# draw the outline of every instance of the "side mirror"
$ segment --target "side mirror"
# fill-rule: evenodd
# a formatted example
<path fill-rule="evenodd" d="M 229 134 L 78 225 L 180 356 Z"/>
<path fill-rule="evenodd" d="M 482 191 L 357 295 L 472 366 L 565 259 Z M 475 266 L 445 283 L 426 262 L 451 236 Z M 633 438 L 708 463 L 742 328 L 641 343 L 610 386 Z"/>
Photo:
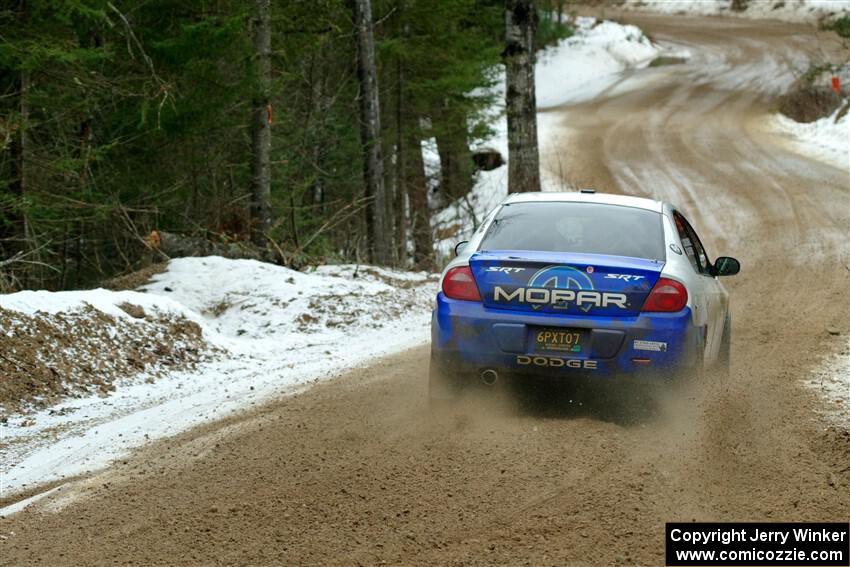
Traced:
<path fill-rule="evenodd" d="M 731 276 L 739 273 L 740 269 L 740 264 L 738 260 L 731 257 L 722 256 L 717 258 L 713 267 L 713 272 L 715 276 Z"/>
<path fill-rule="evenodd" d="M 465 249 L 469 242 L 467 241 L 462 241 L 458 243 L 457 243 L 454 249 L 456 256 L 459 255 Z"/>

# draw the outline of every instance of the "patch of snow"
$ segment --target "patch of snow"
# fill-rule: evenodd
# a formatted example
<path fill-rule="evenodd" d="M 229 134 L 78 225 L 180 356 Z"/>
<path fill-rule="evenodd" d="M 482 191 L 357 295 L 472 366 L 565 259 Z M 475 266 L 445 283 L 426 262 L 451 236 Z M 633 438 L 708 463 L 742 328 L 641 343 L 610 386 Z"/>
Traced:
<path fill-rule="evenodd" d="M 647 11 L 670 14 L 724 16 L 752 19 L 772 19 L 790 22 L 799 22 L 814 23 L 823 18 L 835 18 L 850 13 L 850 0 L 748 0 L 746 10 L 736 11 L 731 10 L 731 0 L 626 0 L 622 8 L 628 10 Z"/>
<path fill-rule="evenodd" d="M 0 518 L 8 517 L 23 510 L 33 504 L 61 490 L 62 486 L 61 485 L 36 494 L 4 507 L 0 509 Z"/>
<path fill-rule="evenodd" d="M 628 68 L 638 68 L 648 65 L 659 53 L 658 47 L 652 44 L 638 27 L 607 21 L 600 22 L 591 17 L 578 17 L 576 21 L 575 34 L 538 54 L 535 70 L 535 81 L 537 105 L 540 110 L 570 102 L 576 102 L 590 98 L 610 83 L 607 79 Z"/>
<path fill-rule="evenodd" d="M 779 113 L 773 115 L 769 126 L 775 134 L 785 139 L 797 152 L 845 170 L 850 169 L 850 113 L 846 113 L 841 119 L 836 120 L 840 109 L 829 116 L 810 123 L 799 123 Z"/>
<path fill-rule="evenodd" d="M 263 402 L 271 396 L 290 394 L 378 357 L 428 342 L 430 314 L 436 290 L 435 275 L 352 265 L 318 267 L 308 274 L 256 261 L 210 257 L 177 259 L 138 292 L 83 291 L 77 292 L 27 292 L 0 297 L 0 306 L 29 313 L 72 310 L 86 303 L 120 318 L 127 315 L 115 306 L 126 301 L 153 311 L 170 310 L 200 323 L 206 340 L 225 350 L 226 356 L 199 364 L 195 370 L 172 373 L 151 383 L 143 373 L 123 381 L 109 397 L 91 396 L 68 400 L 44 410 L 10 417 L 0 428 L 0 497 L 43 483 L 101 469 L 134 447 Z"/>
<path fill-rule="evenodd" d="M 118 292 L 102 289 L 79 291 L 51 292 L 42 290 L 34 291 L 24 291 L 0 296 L 0 308 L 32 315 L 41 312 L 51 314 L 73 312 L 89 306 L 114 317 L 132 322 L 137 320 L 120 308 L 119 304 L 128 303 L 141 307 L 148 313 L 183 316 L 197 323 L 203 327 L 204 319 L 181 304 L 167 297 L 153 297 L 147 294 L 134 291 L 122 291 Z"/>
<path fill-rule="evenodd" d="M 234 352 L 247 353 L 264 352 L 267 348 L 278 349 L 284 337 L 288 346 L 303 342 L 341 338 L 353 326 L 369 326 L 374 324 L 368 314 L 369 310 L 379 307 L 390 318 L 401 313 L 406 301 L 417 300 L 408 293 L 398 293 L 396 287 L 384 281 L 390 279 L 425 282 L 427 276 L 419 274 L 414 275 L 369 267 L 343 266 L 323 267 L 307 273 L 253 260 L 230 260 L 218 257 L 186 258 L 173 260 L 165 273 L 154 276 L 152 283 L 142 288 L 144 292 L 171 299 L 205 317 L 206 325 L 218 335 L 216 342 Z"/>

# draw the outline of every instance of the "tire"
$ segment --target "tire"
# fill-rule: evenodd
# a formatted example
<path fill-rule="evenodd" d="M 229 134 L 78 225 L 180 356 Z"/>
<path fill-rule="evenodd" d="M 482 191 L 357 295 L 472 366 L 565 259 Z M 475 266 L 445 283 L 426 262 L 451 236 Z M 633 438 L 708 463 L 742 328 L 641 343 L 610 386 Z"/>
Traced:
<path fill-rule="evenodd" d="M 727 314 L 724 324 L 723 334 L 716 364 L 716 370 L 720 380 L 725 382 L 729 380 L 731 376 L 731 317 Z"/>
<path fill-rule="evenodd" d="M 685 388 L 691 388 L 696 384 L 700 384 L 704 382 L 706 373 L 705 352 L 706 343 L 704 337 L 706 333 L 703 332 L 682 366 L 676 371 L 675 380 L 676 387 Z"/>
<path fill-rule="evenodd" d="M 436 356 L 432 353 L 429 365 L 429 372 L 428 395 L 431 407 L 442 408 L 451 405 L 459 399 L 460 395 L 460 388 L 458 383 Z"/>

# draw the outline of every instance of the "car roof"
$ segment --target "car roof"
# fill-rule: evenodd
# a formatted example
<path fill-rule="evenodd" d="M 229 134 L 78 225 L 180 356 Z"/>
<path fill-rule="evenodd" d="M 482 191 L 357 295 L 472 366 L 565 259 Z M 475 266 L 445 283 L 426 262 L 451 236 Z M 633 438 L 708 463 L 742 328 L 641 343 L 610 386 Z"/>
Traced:
<path fill-rule="evenodd" d="M 584 192 L 527 192 L 510 194 L 503 204 L 539 202 L 574 202 L 593 203 L 624 206 L 649 210 L 654 212 L 663 213 L 664 203 L 660 201 L 651 199 L 624 195 L 618 195 L 606 193 Z"/>

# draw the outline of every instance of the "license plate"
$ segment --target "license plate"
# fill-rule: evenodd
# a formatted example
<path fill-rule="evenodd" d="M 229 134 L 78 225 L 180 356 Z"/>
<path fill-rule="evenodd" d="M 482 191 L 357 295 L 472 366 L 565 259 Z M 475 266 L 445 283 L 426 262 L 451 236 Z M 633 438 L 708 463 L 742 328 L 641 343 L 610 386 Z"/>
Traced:
<path fill-rule="evenodd" d="M 570 353 L 581 353 L 583 347 L 585 334 L 582 330 L 567 328 L 538 328 L 533 331 L 533 339 L 536 351 Z"/>

